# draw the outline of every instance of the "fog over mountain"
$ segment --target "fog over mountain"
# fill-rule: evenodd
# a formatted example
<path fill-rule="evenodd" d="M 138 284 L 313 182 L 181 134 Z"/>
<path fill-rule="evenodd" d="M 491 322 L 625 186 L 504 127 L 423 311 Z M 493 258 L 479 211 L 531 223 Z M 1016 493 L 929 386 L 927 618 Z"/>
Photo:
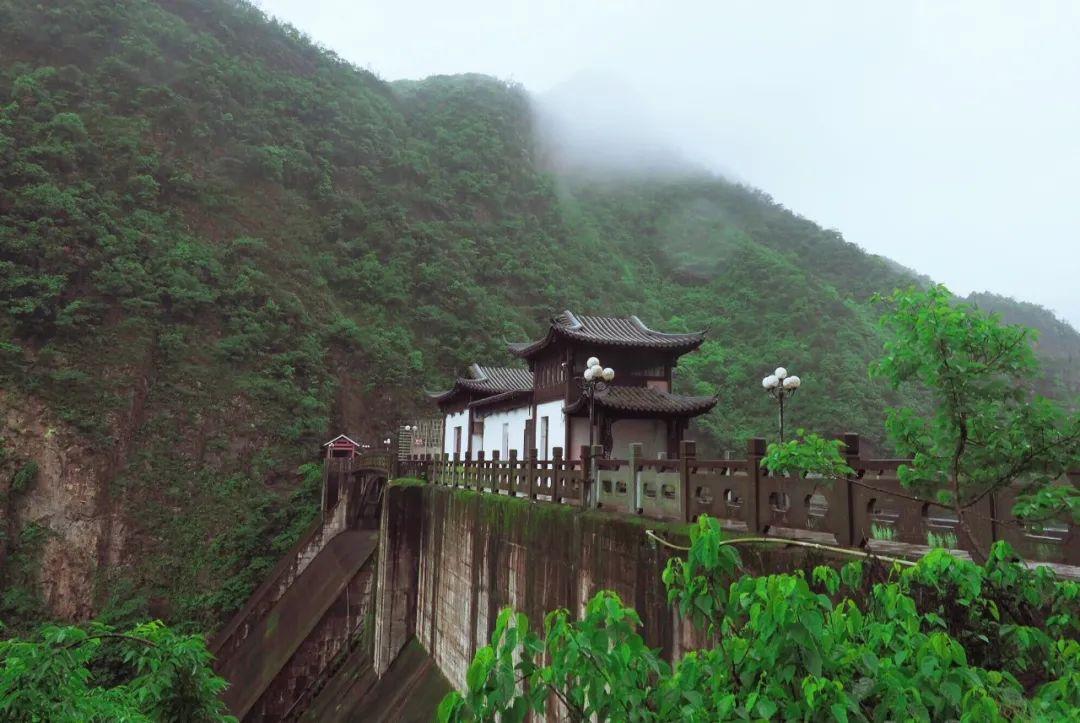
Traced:
<path fill-rule="evenodd" d="M 664 133 L 660 124 L 650 113 L 647 102 L 613 75 L 596 72 L 582 72 L 551 89 L 533 96 L 538 139 L 550 166 L 561 172 L 581 174 L 603 174 L 645 176 L 665 176 L 707 173 L 709 169 L 685 155 Z"/>
<path fill-rule="evenodd" d="M 1042 304 L 1080 326 L 1080 294 L 1074 288 L 1080 265 L 1071 254 L 1080 228 L 1080 207 L 1071 196 L 1080 183 L 1080 148 L 1073 137 L 1080 122 L 1080 95 L 1066 91 L 1080 79 L 1080 5 L 1070 2 L 915 2 L 886 5 L 845 0 L 833 3 L 631 2 L 515 2 L 472 0 L 452 4 L 406 1 L 393 4 L 336 0 L 262 0 L 261 6 L 351 61 L 389 79 L 475 71 L 519 82 L 540 98 L 544 108 L 574 109 L 558 126 L 568 131 L 563 146 L 628 171 L 636 158 L 644 169 L 671 171 L 681 160 L 666 161 L 663 153 L 760 188 L 786 206 L 870 250 L 945 282 L 959 294 L 986 290 Z M 610 89 L 583 97 L 571 90 L 596 83 L 610 78 Z"/>

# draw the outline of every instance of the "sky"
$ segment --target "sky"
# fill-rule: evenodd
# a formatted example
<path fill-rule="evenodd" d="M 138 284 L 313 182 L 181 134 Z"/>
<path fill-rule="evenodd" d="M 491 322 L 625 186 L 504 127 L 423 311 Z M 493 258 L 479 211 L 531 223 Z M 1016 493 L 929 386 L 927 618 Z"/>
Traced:
<path fill-rule="evenodd" d="M 855 1 L 786 2 L 583 0 L 572 1 L 468 0 L 441 2 L 342 0 L 261 0 L 258 5 L 348 60 L 388 80 L 474 71 L 517 82 L 538 95 L 557 93 L 584 77 L 611 83 L 611 122 L 632 124 L 708 168 L 761 189 L 787 207 L 875 253 L 882 254 L 949 286 L 954 292 L 991 291 L 1044 305 L 1080 329 L 1080 2 L 911 1 L 894 3 Z"/>

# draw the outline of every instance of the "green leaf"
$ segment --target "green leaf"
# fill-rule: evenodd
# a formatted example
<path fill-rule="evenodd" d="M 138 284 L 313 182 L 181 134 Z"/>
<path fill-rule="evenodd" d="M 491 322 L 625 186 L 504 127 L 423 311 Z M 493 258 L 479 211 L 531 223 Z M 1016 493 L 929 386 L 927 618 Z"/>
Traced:
<path fill-rule="evenodd" d="M 436 712 L 436 718 L 439 723 L 449 723 L 457 720 L 457 714 L 464 702 L 458 691 L 450 691 L 441 701 Z"/>
<path fill-rule="evenodd" d="M 491 646 L 483 646 L 477 650 L 473 661 L 468 668 L 466 676 L 466 682 L 469 689 L 473 691 L 478 690 L 484 685 L 495 663 L 495 653 Z"/>

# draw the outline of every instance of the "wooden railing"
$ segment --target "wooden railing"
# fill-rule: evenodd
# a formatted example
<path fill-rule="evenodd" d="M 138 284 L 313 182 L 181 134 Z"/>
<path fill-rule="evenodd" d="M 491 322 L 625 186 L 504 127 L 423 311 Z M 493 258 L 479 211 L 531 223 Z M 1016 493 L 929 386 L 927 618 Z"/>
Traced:
<path fill-rule="evenodd" d="M 632 445 L 628 459 L 601 459 L 600 448 L 581 447 L 579 459 L 565 460 L 562 449 L 555 448 L 552 460 L 539 460 L 534 449 L 522 460 L 514 452 L 505 460 L 496 452 L 486 459 L 482 453 L 475 459 L 437 455 L 397 461 L 396 475 L 425 478 L 432 483 L 557 503 L 570 504 L 659 519 L 692 522 L 704 513 L 718 519 L 724 526 L 735 531 L 817 541 L 886 552 L 915 552 L 938 545 L 970 554 L 972 550 L 952 511 L 918 499 L 898 481 L 897 471 L 904 459 L 865 459 L 860 456 L 858 434 L 844 435 L 847 463 L 856 473 L 845 481 L 771 474 L 760 465 L 765 452 L 765 439 L 750 439 L 744 459 L 697 459 L 694 442 L 682 442 L 678 459 L 642 459 L 639 445 Z M 1025 559 L 1080 567 L 1080 529 L 1066 520 L 1048 522 L 1036 527 L 1020 522 L 1010 514 L 1018 491 L 1009 489 L 984 498 L 965 512 L 965 519 L 980 544 L 1006 539 Z M 1069 474 L 1073 484 L 1080 483 L 1079 471 Z"/>

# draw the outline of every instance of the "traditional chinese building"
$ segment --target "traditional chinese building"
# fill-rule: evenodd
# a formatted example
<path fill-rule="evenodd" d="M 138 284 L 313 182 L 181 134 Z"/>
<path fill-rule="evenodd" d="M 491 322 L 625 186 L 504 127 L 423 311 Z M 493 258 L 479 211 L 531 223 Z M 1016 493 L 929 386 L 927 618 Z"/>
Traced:
<path fill-rule="evenodd" d="M 589 441 L 589 407 L 582 380 L 588 358 L 595 356 L 616 372 L 613 381 L 595 396 L 595 440 L 609 456 L 626 457 L 630 443 L 641 443 L 646 457 L 674 457 L 691 418 L 707 412 L 716 404 L 716 398 L 680 395 L 672 392 L 672 373 L 679 357 L 700 347 L 705 333 L 665 333 L 649 329 L 637 316 L 615 317 L 583 316 L 566 311 L 552 318 L 545 336 L 534 341 L 510 344 L 509 351 L 524 361 L 524 367 L 493 367 L 474 364 L 465 377 L 458 378 L 451 389 L 432 395 L 444 416 L 443 452 L 474 457 L 482 450 L 489 458 L 495 450 L 505 459 L 513 449 L 522 458 L 534 447 L 541 459 L 550 459 L 554 448 L 562 446 L 569 458 L 577 458 L 579 449 Z"/>
<path fill-rule="evenodd" d="M 338 436 L 322 445 L 325 457 L 329 459 L 339 458 L 350 459 L 354 458 L 360 451 L 361 445 L 357 442 L 344 434 L 339 434 Z"/>

